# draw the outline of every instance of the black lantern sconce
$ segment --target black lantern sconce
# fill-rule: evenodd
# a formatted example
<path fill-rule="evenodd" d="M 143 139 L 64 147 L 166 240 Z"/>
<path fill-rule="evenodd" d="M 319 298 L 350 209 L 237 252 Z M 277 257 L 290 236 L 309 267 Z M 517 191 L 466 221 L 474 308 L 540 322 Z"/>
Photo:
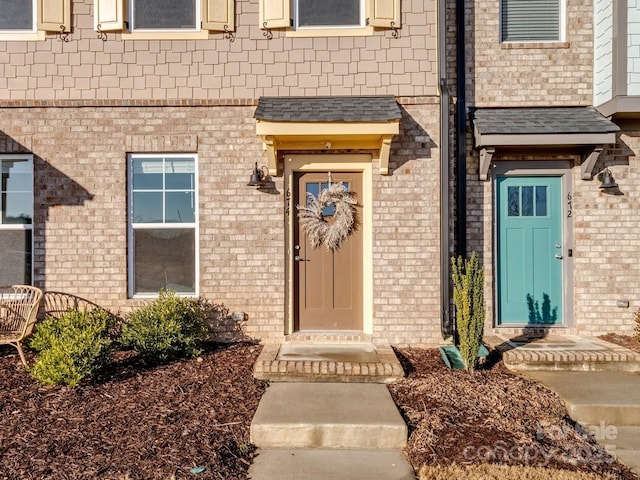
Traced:
<path fill-rule="evenodd" d="M 599 188 L 606 190 L 610 190 L 618 188 L 618 184 L 616 183 L 612 173 L 608 167 L 601 173 L 601 184 Z"/>
<path fill-rule="evenodd" d="M 248 184 L 246 186 L 263 187 L 268 181 L 269 176 L 265 166 L 259 168 L 256 162 Z"/>

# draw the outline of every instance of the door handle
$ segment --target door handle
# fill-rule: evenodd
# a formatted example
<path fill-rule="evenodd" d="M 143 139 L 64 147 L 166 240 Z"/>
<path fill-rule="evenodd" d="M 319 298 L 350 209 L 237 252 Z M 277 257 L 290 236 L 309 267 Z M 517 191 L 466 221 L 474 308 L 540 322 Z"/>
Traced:
<path fill-rule="evenodd" d="M 555 258 L 558 259 L 563 259 L 563 255 L 561 254 L 555 254 Z"/>
<path fill-rule="evenodd" d="M 298 255 L 295 255 L 294 258 L 295 261 L 304 262 L 304 261 L 308 261 L 309 260 L 305 259 Z"/>

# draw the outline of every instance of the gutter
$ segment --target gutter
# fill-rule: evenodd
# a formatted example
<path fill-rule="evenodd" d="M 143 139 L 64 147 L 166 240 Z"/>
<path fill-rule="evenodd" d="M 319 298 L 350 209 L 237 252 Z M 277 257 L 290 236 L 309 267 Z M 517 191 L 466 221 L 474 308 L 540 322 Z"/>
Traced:
<path fill-rule="evenodd" d="M 449 117 L 450 94 L 447 83 L 446 26 L 446 15 L 445 0 L 438 0 L 438 16 L 437 20 L 438 30 L 437 46 L 438 52 L 438 66 L 440 102 L 440 258 L 440 285 L 441 297 L 440 301 L 441 307 L 441 332 L 444 339 L 451 336 L 454 330 L 450 315 L 450 290 L 449 227 L 450 220 L 449 211 Z"/>

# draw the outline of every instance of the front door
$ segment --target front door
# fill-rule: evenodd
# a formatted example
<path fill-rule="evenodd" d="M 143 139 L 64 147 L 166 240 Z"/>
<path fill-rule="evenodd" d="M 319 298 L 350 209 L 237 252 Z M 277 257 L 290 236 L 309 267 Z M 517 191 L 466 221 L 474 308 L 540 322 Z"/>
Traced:
<path fill-rule="evenodd" d="M 334 251 L 329 250 L 322 245 L 316 248 L 311 246 L 295 214 L 294 217 L 294 302 L 296 330 L 363 330 L 363 279 L 362 275 L 363 241 L 362 229 L 357 227 L 340 247 Z M 294 174 L 294 205 L 307 203 L 307 194 L 312 194 L 317 198 L 321 190 L 327 188 L 330 182 L 342 182 L 358 201 L 355 210 L 356 224 L 362 217 L 362 172 L 299 172 Z M 323 217 L 330 225 L 334 220 L 335 208 L 330 205 L 323 209 Z"/>
<path fill-rule="evenodd" d="M 555 325 L 563 323 L 563 233 L 562 228 L 561 177 L 556 176 L 497 177 L 497 197 L 498 223 L 497 227 L 498 269 L 497 285 L 498 323 L 502 325 Z"/>

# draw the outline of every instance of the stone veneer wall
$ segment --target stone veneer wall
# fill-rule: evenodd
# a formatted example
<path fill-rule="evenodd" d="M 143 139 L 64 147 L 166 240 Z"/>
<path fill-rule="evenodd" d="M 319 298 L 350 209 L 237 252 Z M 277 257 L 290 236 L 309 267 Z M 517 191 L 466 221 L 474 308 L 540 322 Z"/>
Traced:
<path fill-rule="evenodd" d="M 274 178 L 276 193 L 263 193 L 246 185 L 253 162 L 266 163 L 261 143 L 255 133 L 255 100 L 221 102 L 192 102 L 192 106 L 168 106 L 151 102 L 130 106 L 114 102 L 109 106 L 72 106 L 48 106 L 1 108 L 0 153 L 33 152 L 35 168 L 34 283 L 45 289 L 73 294 L 115 311 L 125 312 L 140 301 L 127 298 L 127 195 L 126 152 L 198 152 L 199 178 L 200 295 L 224 304 L 232 311 L 247 312 L 246 334 L 267 342 L 282 341 L 285 309 L 284 258 L 284 198 L 282 177 Z M 438 133 L 439 109 L 437 97 L 403 98 L 402 134 L 392 142 L 391 176 L 380 176 L 374 167 L 374 321 L 374 342 L 399 344 L 437 344 L 439 337 L 439 207 L 437 182 L 439 165 Z"/>

